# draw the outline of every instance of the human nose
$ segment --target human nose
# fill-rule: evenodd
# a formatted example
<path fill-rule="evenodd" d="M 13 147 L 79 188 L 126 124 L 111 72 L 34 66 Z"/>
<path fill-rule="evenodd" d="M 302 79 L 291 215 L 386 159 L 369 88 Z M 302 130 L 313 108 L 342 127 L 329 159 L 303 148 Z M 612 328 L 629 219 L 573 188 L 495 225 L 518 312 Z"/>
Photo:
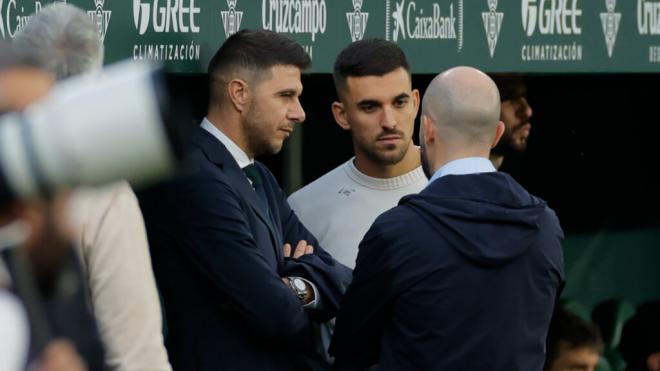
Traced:
<path fill-rule="evenodd" d="M 521 97 L 520 100 L 518 110 L 519 115 L 522 117 L 528 118 L 532 117 L 533 113 L 533 111 L 531 107 L 525 97 Z"/>
<path fill-rule="evenodd" d="M 381 122 L 381 126 L 386 129 L 388 130 L 392 130 L 396 128 L 397 123 L 395 118 L 394 113 L 391 107 L 385 107 L 383 111 L 383 116 Z"/>
<path fill-rule="evenodd" d="M 289 109 L 289 119 L 296 122 L 297 123 L 301 123 L 305 121 L 306 115 L 304 110 L 298 98 L 295 98 L 295 101 Z"/>

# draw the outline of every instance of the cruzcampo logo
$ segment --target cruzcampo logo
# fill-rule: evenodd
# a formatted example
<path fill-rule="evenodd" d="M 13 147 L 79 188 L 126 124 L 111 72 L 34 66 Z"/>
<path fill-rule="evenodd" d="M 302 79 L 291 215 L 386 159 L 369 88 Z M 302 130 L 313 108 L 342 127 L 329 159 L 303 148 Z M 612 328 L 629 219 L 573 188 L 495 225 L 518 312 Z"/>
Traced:
<path fill-rule="evenodd" d="M 615 12 L 616 0 L 605 0 L 606 6 L 607 11 L 600 14 L 601 21 L 602 25 L 609 58 L 612 57 L 622 15 L 618 12 Z"/>
<path fill-rule="evenodd" d="M 107 31 L 112 12 L 103 8 L 105 0 L 94 0 L 95 5 L 95 9 L 87 12 L 90 17 L 95 24 L 97 28 L 101 41 L 103 42 L 105 38 Z"/>
<path fill-rule="evenodd" d="M 354 42 L 362 39 L 364 35 L 366 28 L 369 13 L 361 11 L 363 3 L 363 0 L 353 0 L 354 11 L 346 13 L 347 19 L 352 41 Z"/>
<path fill-rule="evenodd" d="M 498 0 L 487 0 L 489 9 L 489 12 L 483 12 L 482 17 L 485 29 L 489 49 L 491 58 L 494 56 L 495 51 L 499 36 L 502 25 L 504 14 L 501 12 L 497 12 Z"/>
<path fill-rule="evenodd" d="M 236 5 L 238 0 L 227 0 L 227 3 L 229 10 L 225 11 L 221 11 L 221 15 L 225 33 L 226 37 L 228 38 L 239 30 L 241 22 L 243 15 L 243 11 L 236 11 Z"/>

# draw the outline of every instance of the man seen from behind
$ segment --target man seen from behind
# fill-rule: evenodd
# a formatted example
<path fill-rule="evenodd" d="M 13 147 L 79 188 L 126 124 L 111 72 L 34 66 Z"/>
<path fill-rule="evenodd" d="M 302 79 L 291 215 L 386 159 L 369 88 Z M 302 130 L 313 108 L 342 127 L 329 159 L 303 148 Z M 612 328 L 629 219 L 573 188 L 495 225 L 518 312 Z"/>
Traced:
<path fill-rule="evenodd" d="M 423 165 L 431 177 L 428 186 L 418 194 L 404 197 L 397 206 L 378 217 L 361 242 L 352 281 L 342 302 L 330 351 L 339 369 L 360 369 L 378 363 L 381 370 L 542 370 L 545 358 L 545 340 L 558 290 L 564 277 L 561 244 L 563 234 L 556 216 L 544 201 L 529 194 L 507 174 L 497 172 L 488 158 L 490 150 L 502 136 L 504 124 L 499 121 L 500 96 L 494 82 L 480 71 L 467 67 L 457 67 L 440 74 L 430 84 L 423 98 L 420 137 Z"/>

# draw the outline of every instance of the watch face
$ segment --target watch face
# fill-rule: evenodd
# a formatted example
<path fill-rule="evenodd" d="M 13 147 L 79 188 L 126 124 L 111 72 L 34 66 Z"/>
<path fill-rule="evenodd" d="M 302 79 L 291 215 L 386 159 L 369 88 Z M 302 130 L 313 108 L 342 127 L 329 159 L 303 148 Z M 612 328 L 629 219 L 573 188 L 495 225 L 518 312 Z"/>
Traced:
<path fill-rule="evenodd" d="M 293 284 L 297 290 L 304 291 L 306 290 L 306 286 L 303 280 L 297 278 L 292 280 Z"/>

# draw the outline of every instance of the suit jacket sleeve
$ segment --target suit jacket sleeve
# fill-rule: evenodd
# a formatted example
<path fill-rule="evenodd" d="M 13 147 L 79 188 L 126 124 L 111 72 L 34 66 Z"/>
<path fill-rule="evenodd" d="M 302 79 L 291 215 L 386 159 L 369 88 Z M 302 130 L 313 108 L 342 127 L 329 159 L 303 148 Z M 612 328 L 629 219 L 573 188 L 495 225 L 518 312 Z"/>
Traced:
<path fill-rule="evenodd" d="M 177 243 L 203 274 L 208 277 L 221 294 L 229 299 L 229 303 L 245 320 L 247 327 L 265 338 L 297 344 L 308 342 L 310 319 L 299 300 L 289 288 L 283 283 L 280 277 L 257 247 L 242 209 L 247 207 L 229 185 L 210 176 L 203 176 L 181 182 L 174 192 L 170 192 L 170 201 L 177 211 L 172 215 L 175 221 L 171 225 L 175 230 L 173 234 L 177 239 Z"/>
<path fill-rule="evenodd" d="M 385 229 L 380 226 L 377 220 L 367 233 L 360 245 L 352 282 L 349 286 L 341 304 L 340 310 L 337 316 L 335 331 L 330 347 L 329 353 L 336 358 L 335 363 L 338 369 L 363 369 L 368 366 L 377 363 L 380 351 L 380 345 L 385 321 L 389 320 L 391 313 L 391 307 L 396 294 L 393 272 L 391 251 L 396 250 L 396 243 L 395 236 L 388 237 L 384 235 Z"/>
<path fill-rule="evenodd" d="M 305 278 L 314 283 L 320 295 L 320 305 L 311 313 L 316 321 L 327 321 L 336 315 L 341 298 L 352 278 L 352 270 L 338 262 L 320 246 L 317 240 L 304 226 L 290 207 L 283 191 L 277 185 L 275 188 L 284 240 L 294 246 L 301 240 L 305 240 L 314 247 L 314 254 L 305 255 L 298 259 L 285 258 L 283 269 L 283 276 L 297 276 Z M 268 173 L 272 179 L 272 174 Z"/>

